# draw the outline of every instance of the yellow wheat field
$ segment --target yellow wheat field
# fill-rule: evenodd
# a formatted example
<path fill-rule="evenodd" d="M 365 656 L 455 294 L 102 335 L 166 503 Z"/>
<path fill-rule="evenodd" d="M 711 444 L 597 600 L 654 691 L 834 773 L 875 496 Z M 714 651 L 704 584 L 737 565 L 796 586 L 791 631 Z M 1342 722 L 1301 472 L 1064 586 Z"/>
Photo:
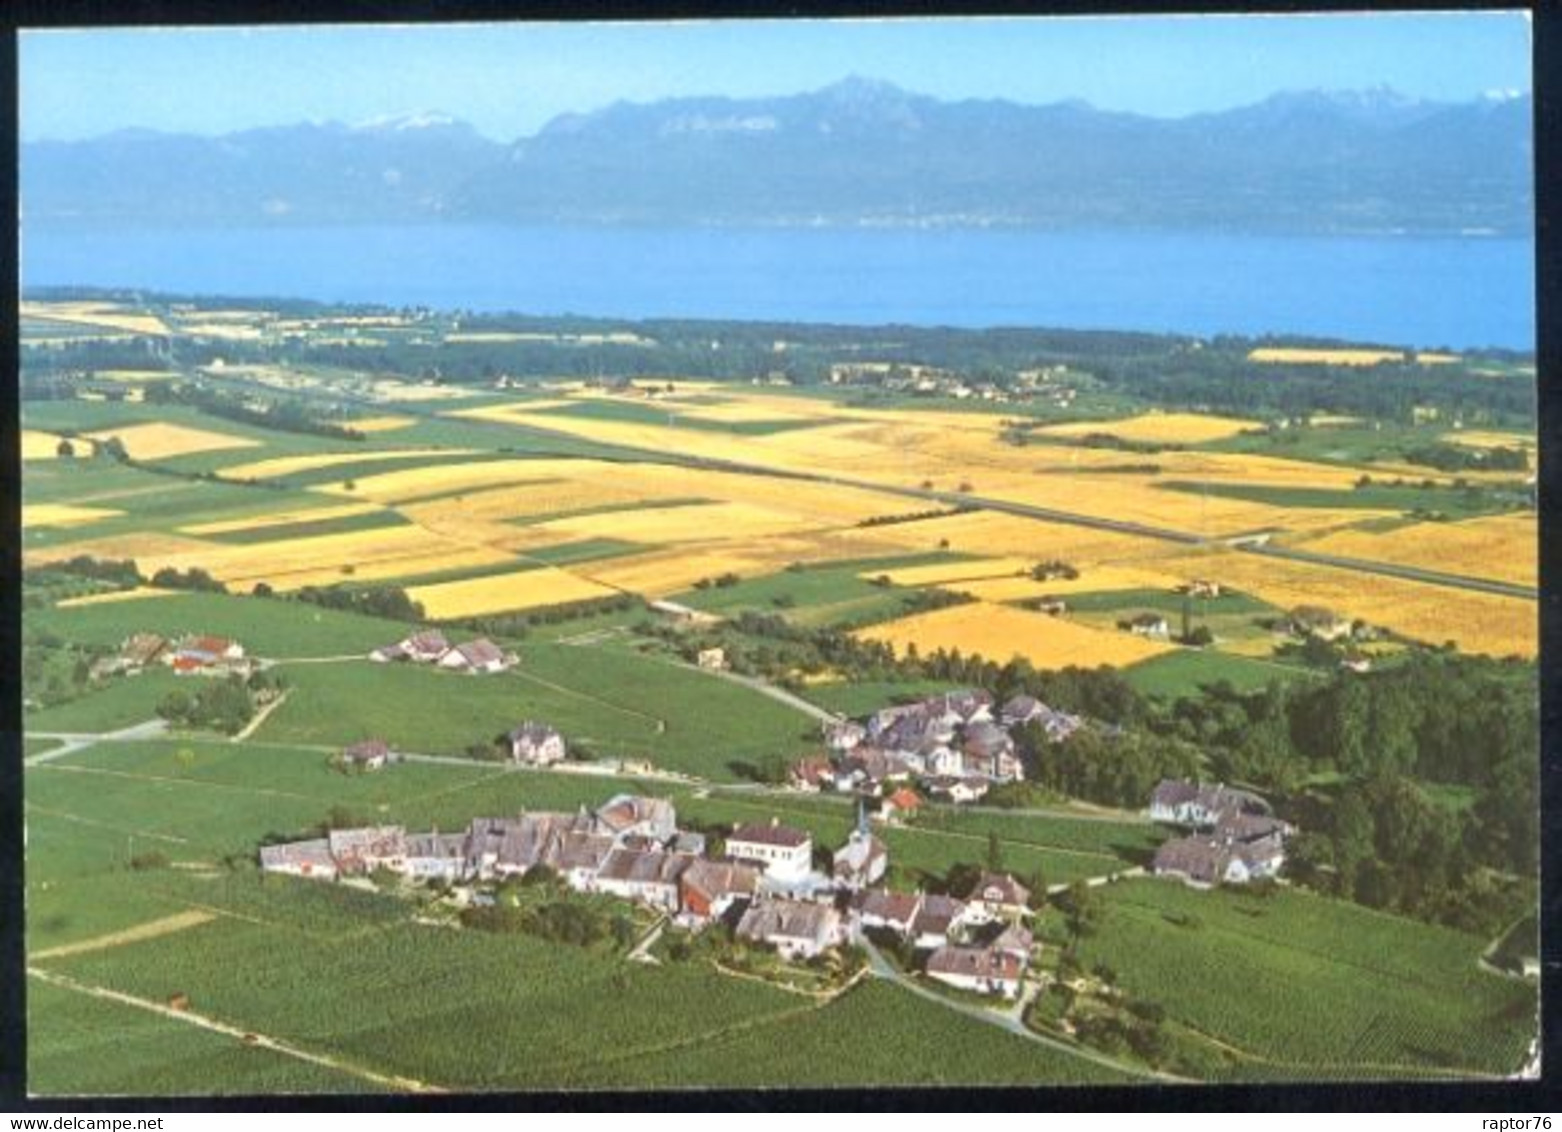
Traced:
<path fill-rule="evenodd" d="M 259 442 L 230 434 L 163 422 L 149 422 L 102 430 L 88 434 L 91 438 L 102 441 L 117 437 L 131 456 L 137 459 L 160 459 L 196 453 L 232 449 L 260 447 Z"/>
<path fill-rule="evenodd" d="M 165 335 L 169 329 L 158 317 L 142 312 L 135 312 L 118 305 L 98 302 L 33 302 L 25 301 L 20 304 L 21 317 L 35 317 L 107 327 L 134 334 Z"/>
<path fill-rule="evenodd" d="M 381 510 L 374 503 L 350 503 L 339 505 L 289 509 L 237 519 L 208 522 L 179 528 L 180 533 L 199 537 L 261 530 L 300 523 L 345 518 Z"/>
<path fill-rule="evenodd" d="M 53 460 L 59 458 L 58 451 L 60 443 L 64 438 L 59 435 L 36 430 L 23 429 L 21 433 L 21 453 L 23 461 L 44 460 Z M 76 456 L 86 456 L 91 454 L 93 446 L 90 442 L 78 439 L 72 439 L 71 444 Z"/>
<path fill-rule="evenodd" d="M 60 608 L 70 608 L 115 603 L 152 598 L 173 596 L 178 592 L 146 586 L 140 586 L 132 589 L 80 596 L 59 601 L 55 604 Z"/>
<path fill-rule="evenodd" d="M 1321 605 L 1349 618 L 1358 618 L 1420 641 L 1436 645 L 1452 639 L 1464 651 L 1497 656 L 1516 655 L 1534 657 L 1538 642 L 1538 605 L 1534 601 L 1475 592 L 1226 550 L 1189 551 L 1177 560 L 1186 575 L 1209 578 L 1287 610 L 1303 604 Z"/>
<path fill-rule="evenodd" d="M 1534 451 L 1538 446 L 1537 437 L 1533 435 L 1485 430 L 1458 430 L 1442 434 L 1440 440 L 1477 448 L 1493 448 L 1497 447 L 1518 448 Z"/>
<path fill-rule="evenodd" d="M 402 416 L 379 416 L 350 421 L 348 426 L 358 431 L 371 434 L 402 429 L 417 423 L 414 418 Z"/>
<path fill-rule="evenodd" d="M 867 570 L 858 576 L 869 579 L 887 577 L 894 585 L 907 586 L 944 585 L 981 579 L 1009 579 L 1024 575 L 1037 562 L 1032 559 L 1009 557 L 1005 558 L 987 558 L 899 568 L 881 571 Z"/>
<path fill-rule="evenodd" d="M 408 588 L 408 597 L 423 605 L 427 616 L 439 619 L 524 610 L 610 596 L 616 592 L 553 566 L 513 573 Z"/>
<path fill-rule="evenodd" d="M 865 629 L 856 634 L 859 638 L 887 642 L 902 656 L 912 644 L 924 656 L 938 649 L 978 655 L 1001 663 L 1020 655 L 1041 669 L 1069 666 L 1130 665 L 1168 651 L 1171 646 L 1115 630 L 1093 628 L 1043 614 L 981 602 L 921 614 Z"/>
<path fill-rule="evenodd" d="M 564 518 L 535 525 L 545 531 L 567 532 L 581 539 L 610 537 L 651 544 L 702 541 L 717 537 L 740 538 L 791 532 L 808 527 L 808 520 L 782 511 L 739 503 L 716 503 L 665 507 L 650 507 L 628 511 Z"/>
<path fill-rule="evenodd" d="M 745 579 L 772 574 L 794 563 L 817 564 L 895 554 L 898 549 L 884 544 L 870 531 L 811 531 L 749 540 L 713 541 L 577 565 L 573 572 L 613 587 L 658 599 L 692 589 L 696 582 L 731 572 Z"/>
<path fill-rule="evenodd" d="M 1152 413 L 1119 420 L 1074 422 L 1049 426 L 1036 431 L 1043 436 L 1079 437 L 1097 433 L 1104 433 L 1132 442 L 1196 444 L 1223 439 L 1260 426 L 1260 421 L 1189 413 Z"/>
<path fill-rule="evenodd" d="M 125 514 L 118 510 L 69 504 L 24 504 L 22 508 L 22 528 L 65 528 L 84 525 Z"/>
<path fill-rule="evenodd" d="M 321 487 L 321 491 L 384 503 L 406 502 L 436 495 L 508 484 L 513 485 L 530 483 L 549 478 L 545 471 L 533 467 L 533 462 L 524 460 L 498 460 L 468 463 L 434 464 L 357 478 L 352 490 L 341 484 Z"/>
<path fill-rule="evenodd" d="M 885 540 L 915 551 L 949 550 L 953 552 L 1023 559 L 1033 563 L 1059 559 L 1079 568 L 1106 563 L 1139 562 L 1156 559 L 1178 546 L 1158 539 L 991 512 L 980 511 L 933 519 L 890 525 L 878 529 Z"/>
<path fill-rule="evenodd" d="M 471 449 L 442 449 L 420 448 L 308 454 L 271 458 L 221 469 L 223 475 L 232 478 L 263 479 L 351 464 L 413 459 L 426 459 L 433 455 L 454 456 L 470 454 Z"/>
<path fill-rule="evenodd" d="M 1381 533 L 1356 530 L 1341 531 L 1300 544 L 1310 551 L 1422 568 L 1445 573 L 1534 586 L 1538 583 L 1539 530 L 1533 513 L 1485 517 L 1455 522 L 1419 523 Z"/>
<path fill-rule="evenodd" d="M 1071 595 L 1132 589 L 1165 589 L 1168 593 L 1187 581 L 1175 572 L 1127 566 L 1098 566 L 1082 568 L 1080 578 L 1037 581 L 1026 576 L 983 579 L 971 581 L 949 581 L 941 584 L 938 588 L 967 594 L 987 602 L 1014 602 L 1049 597 L 1067 598 Z"/>
<path fill-rule="evenodd" d="M 1372 366 L 1387 362 L 1399 362 L 1405 360 L 1405 352 L 1388 350 L 1304 348 L 1294 347 L 1266 347 L 1253 349 L 1247 357 L 1248 361 L 1262 363 L 1335 365 L 1340 366 Z"/>
<path fill-rule="evenodd" d="M 1416 363 L 1423 365 L 1440 365 L 1458 363 L 1461 359 L 1459 355 L 1431 352 L 1420 352 L 1415 355 Z"/>

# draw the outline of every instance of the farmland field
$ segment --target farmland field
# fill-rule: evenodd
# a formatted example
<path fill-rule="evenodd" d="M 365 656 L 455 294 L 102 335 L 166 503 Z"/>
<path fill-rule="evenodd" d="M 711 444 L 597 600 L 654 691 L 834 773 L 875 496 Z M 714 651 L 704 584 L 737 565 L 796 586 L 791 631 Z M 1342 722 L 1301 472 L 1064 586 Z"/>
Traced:
<path fill-rule="evenodd" d="M 778 821 L 810 832 L 822 871 L 859 820 L 856 797 L 786 787 L 788 765 L 842 741 L 829 724 L 960 687 L 1031 696 L 1087 721 L 1071 746 L 1016 732 L 1026 782 L 996 782 L 984 802 L 952 805 L 932 771 L 915 776 L 918 811 L 875 827 L 895 890 L 945 891 L 990 868 L 1054 888 L 1095 879 L 1102 916 L 1078 942 L 1087 979 L 1108 970 L 1131 1000 L 1160 1004 L 1175 1041 L 1204 1045 L 1220 1080 L 1471 1077 L 1512 1072 L 1534 1030 L 1535 987 L 1476 963 L 1521 913 L 1523 829 L 1489 828 L 1523 741 L 1486 702 L 1456 705 L 1475 725 L 1426 769 L 1409 747 L 1445 724 L 1429 712 L 1396 731 L 1396 676 L 1458 664 L 1527 692 L 1534 665 L 1479 666 L 1481 656 L 1537 656 L 1537 600 L 1481 590 L 1477 582 L 1537 585 L 1540 534 L 1526 469 L 1497 448 L 1539 449 L 1511 400 L 1448 409 L 1471 358 L 1432 359 L 1387 417 L 1367 365 L 1402 362 L 1401 351 L 1216 340 L 1156 356 L 1153 336 L 1084 348 L 1064 334 L 1009 374 L 1004 363 L 912 365 L 918 328 L 810 328 L 727 349 L 732 332 L 436 315 L 76 301 L 28 305 L 27 337 L 52 343 L 24 364 L 23 453 L 25 856 L 31 1085 L 50 1094 L 899 1085 L 1094 1085 L 1143 1079 L 1151 1055 L 1040 1036 L 970 996 L 925 997 L 874 972 L 832 1000 L 718 966 L 670 928 L 646 964 L 625 957 L 649 911 L 582 946 L 523 932 L 465 930 L 433 893 L 287 879 L 256 870 L 258 846 L 370 822 L 455 832 L 475 817 L 595 807 L 625 791 L 673 801 L 683 826 L 722 839 L 735 823 Z M 1382 749 L 1428 810 L 1465 830 L 1439 877 L 1446 902 L 1385 888 L 1401 865 L 1372 857 L 1339 883 L 1363 905 L 1317 895 L 1302 868 L 1268 896 L 1136 878 L 1171 832 L 1145 816 L 1158 777 L 1202 773 L 1264 792 L 1328 853 L 1341 804 Z M 138 633 L 232 637 L 284 691 L 239 739 L 154 722 L 211 683 L 158 666 L 120 677 L 99 664 Z M 429 627 L 460 643 L 485 635 L 517 659 L 511 670 L 477 676 L 367 656 Z M 573 757 L 550 771 L 500 760 L 497 738 L 526 719 L 558 729 Z M 129 336 L 196 334 L 230 359 L 179 365 Z M 1303 604 L 1366 623 L 1326 647 L 1287 628 Z M 740 381 L 656 372 L 658 340 L 694 333 L 674 348 L 708 376 L 762 358 Z M 375 774 L 339 770 L 341 748 L 376 738 L 407 756 Z M 1039 969 L 1056 969 L 1065 896 L 1037 914 Z M 1174 400 L 1158 382 L 1201 381 L 1204 350 L 1224 367 L 1207 403 Z M 1305 730 L 1360 703 L 1364 739 L 1341 725 L 1337 753 Z M 956 771 L 980 777 L 977 731 L 940 738 Z M 1118 627 L 1143 612 L 1166 618 L 1170 640 Z M 1531 380 L 1504 354 L 1480 387 Z M 1467 866 L 1498 895 L 1465 898 L 1453 875 Z M 1347 565 L 1253 553 L 1259 540 Z M 1395 841 L 1385 823 L 1360 839 L 1369 857 Z M 1423 581 L 1374 572 L 1372 564 L 1432 571 Z M 1194 580 L 1218 583 L 1221 598 L 1183 598 Z M 654 378 L 603 373 L 619 356 Z M 1307 747 L 1295 792 L 1281 772 Z M 1497 956 L 1522 949 L 1522 922 Z"/>
<path fill-rule="evenodd" d="M 1522 984 L 1480 971 L 1474 961 L 1486 942 L 1446 929 L 1416 924 L 1329 899 L 1283 890 L 1268 899 L 1234 893 L 1201 893 L 1166 882 L 1131 881 L 1109 888 L 1108 906 L 1099 935 L 1085 944 L 1087 962 L 1104 961 L 1123 974 L 1125 988 L 1163 1004 L 1173 1018 L 1241 1050 L 1241 1060 L 1304 1066 L 1319 1076 L 1363 1070 L 1392 1078 L 1407 1066 L 1442 1070 L 1451 1076 L 1512 1071 L 1533 1031 L 1534 994 Z"/>

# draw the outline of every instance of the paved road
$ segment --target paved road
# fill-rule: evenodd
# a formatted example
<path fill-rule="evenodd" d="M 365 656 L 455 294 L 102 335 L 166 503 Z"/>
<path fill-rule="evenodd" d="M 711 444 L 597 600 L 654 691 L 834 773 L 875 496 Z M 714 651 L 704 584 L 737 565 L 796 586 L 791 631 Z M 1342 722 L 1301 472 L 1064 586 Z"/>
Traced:
<path fill-rule="evenodd" d="M 712 675 L 746 687 L 824 723 L 834 723 L 839 719 L 836 715 L 786 690 L 755 677 L 746 676 L 723 670 L 700 670 L 691 665 L 683 665 L 689 668 L 706 672 Z"/>
<path fill-rule="evenodd" d="M 864 940 L 863 945 L 868 955 L 871 969 L 874 975 L 894 982 L 908 991 L 945 1008 L 1007 1031 L 1020 1037 L 1048 1047 L 1058 1052 L 1080 1058 L 1128 1075 L 1170 1081 L 1180 1080 L 1172 1076 L 1120 1062 L 1105 1054 L 1058 1040 L 1031 1030 L 1011 1012 L 999 1012 L 955 1000 L 927 989 L 889 963 L 871 942 Z"/>
<path fill-rule="evenodd" d="M 38 731 L 29 730 L 26 734 L 30 737 L 61 740 L 63 746 L 24 759 L 24 766 L 34 766 L 49 762 L 106 741 L 132 741 L 163 737 L 168 727 L 163 719 L 155 719 L 127 727 L 114 732 L 98 733 Z"/>

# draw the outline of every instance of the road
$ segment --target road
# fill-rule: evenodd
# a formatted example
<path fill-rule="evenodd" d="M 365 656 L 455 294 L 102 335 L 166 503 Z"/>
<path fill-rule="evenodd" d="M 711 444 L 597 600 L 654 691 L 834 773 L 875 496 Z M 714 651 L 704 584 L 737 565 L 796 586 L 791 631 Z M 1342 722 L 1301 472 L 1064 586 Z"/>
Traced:
<path fill-rule="evenodd" d="M 71 732 L 27 731 L 28 737 L 60 740 L 63 746 L 24 759 L 24 766 L 36 766 L 61 758 L 102 742 L 143 740 L 161 737 L 166 733 L 166 722 L 160 718 L 136 724 L 113 732 L 99 733 Z"/>
<path fill-rule="evenodd" d="M 911 993 L 952 1011 L 1005 1030 L 1020 1037 L 1067 1055 L 1077 1057 L 1125 1074 L 1170 1082 L 1181 1079 L 1119 1061 L 1105 1054 L 1053 1038 L 1030 1029 L 1012 1011 L 1000 1012 L 955 1000 L 930 990 L 893 966 L 870 941 L 863 940 L 863 946 L 868 955 L 871 969 L 875 976 L 892 981 Z"/>

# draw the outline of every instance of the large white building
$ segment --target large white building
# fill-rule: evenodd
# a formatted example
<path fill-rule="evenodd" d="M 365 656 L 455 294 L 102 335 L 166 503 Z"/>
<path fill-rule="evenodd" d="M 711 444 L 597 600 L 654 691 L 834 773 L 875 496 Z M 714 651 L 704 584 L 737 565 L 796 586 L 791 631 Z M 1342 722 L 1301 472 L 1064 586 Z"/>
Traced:
<path fill-rule="evenodd" d="M 775 818 L 768 825 L 755 823 L 738 825 L 726 840 L 726 855 L 732 858 L 755 863 L 762 867 L 766 877 L 784 883 L 792 884 L 804 882 L 812 871 L 812 841 L 809 832 L 780 824 Z"/>

